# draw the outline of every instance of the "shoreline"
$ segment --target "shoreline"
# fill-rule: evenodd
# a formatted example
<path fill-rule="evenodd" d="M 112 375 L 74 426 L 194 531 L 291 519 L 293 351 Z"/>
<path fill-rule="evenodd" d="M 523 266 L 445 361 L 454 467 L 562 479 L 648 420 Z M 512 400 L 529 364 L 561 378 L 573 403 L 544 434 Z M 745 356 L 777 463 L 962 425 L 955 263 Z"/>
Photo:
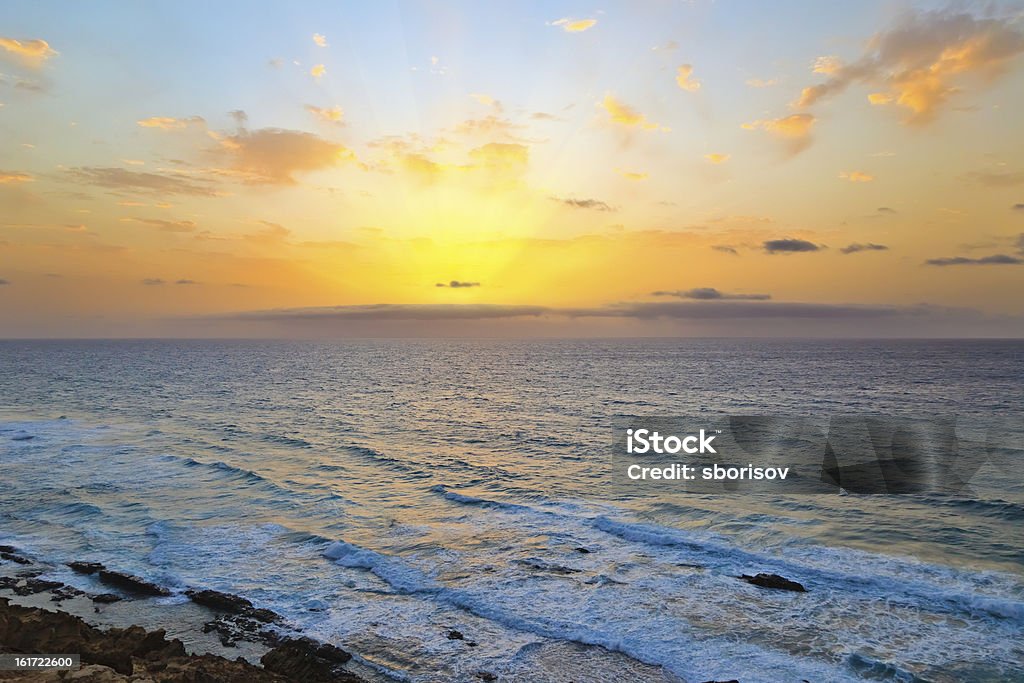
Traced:
<path fill-rule="evenodd" d="M 101 683 L 152 679 L 156 683 L 176 681 L 252 681 L 256 683 L 275 683 L 335 681 L 342 683 L 372 683 L 376 677 L 342 648 L 309 638 L 274 612 L 256 607 L 243 597 L 206 589 L 188 589 L 187 600 L 170 602 L 171 591 L 140 578 L 91 562 L 70 562 L 67 566 L 79 575 L 95 577 L 96 591 L 87 591 L 59 581 L 42 578 L 53 567 L 37 561 L 10 545 L 0 545 L 0 653 L 33 655 L 53 653 L 82 655 L 80 669 L 67 671 L 0 671 L 0 680 L 43 681 L 80 680 Z"/>

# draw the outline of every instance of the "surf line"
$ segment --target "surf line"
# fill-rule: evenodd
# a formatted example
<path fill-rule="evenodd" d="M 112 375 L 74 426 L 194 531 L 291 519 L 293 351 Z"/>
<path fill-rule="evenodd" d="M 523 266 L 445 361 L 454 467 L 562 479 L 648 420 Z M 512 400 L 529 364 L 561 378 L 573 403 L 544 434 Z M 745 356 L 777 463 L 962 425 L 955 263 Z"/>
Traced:
<path fill-rule="evenodd" d="M 627 469 L 627 476 L 633 480 L 694 480 L 698 478 L 711 481 L 766 480 L 785 480 L 789 473 L 790 467 L 781 468 L 773 467 L 764 468 L 755 466 L 751 463 L 744 467 L 726 467 L 716 463 L 710 466 L 699 467 L 680 463 L 673 463 L 663 467 L 644 467 L 636 464 L 630 465 Z"/>

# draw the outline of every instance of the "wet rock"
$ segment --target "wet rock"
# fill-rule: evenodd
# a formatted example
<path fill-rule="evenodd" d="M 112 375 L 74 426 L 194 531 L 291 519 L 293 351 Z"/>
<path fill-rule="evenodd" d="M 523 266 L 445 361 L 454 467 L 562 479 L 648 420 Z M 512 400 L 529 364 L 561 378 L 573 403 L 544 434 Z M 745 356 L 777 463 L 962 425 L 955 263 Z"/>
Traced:
<path fill-rule="evenodd" d="M 706 681 L 703 683 L 739 683 L 739 681 L 735 679 L 729 679 L 731 680 L 723 681 Z"/>
<path fill-rule="evenodd" d="M 106 584 L 132 592 L 144 595 L 165 597 L 171 595 L 170 591 L 163 587 L 136 576 L 130 574 L 104 569 L 98 571 L 99 579 Z"/>
<path fill-rule="evenodd" d="M 484 671 L 480 671 L 476 673 L 476 677 L 483 681 L 487 682 L 491 682 L 496 681 L 498 677 L 494 674 L 490 672 Z"/>
<path fill-rule="evenodd" d="M 17 678 L 21 680 L 74 680 L 95 683 L 281 683 L 317 680 L 303 677 L 284 677 L 238 659 L 233 661 L 215 655 L 187 656 L 180 640 L 168 640 L 163 630 L 148 632 L 137 626 L 124 629 L 113 628 L 105 631 L 92 627 L 79 618 L 65 613 L 12 605 L 5 599 L 0 598 L 0 641 L 3 651 L 18 654 L 29 654 L 41 652 L 68 652 L 81 653 L 82 667 L 69 676 L 54 678 L 29 675 Z M 347 672 L 330 679 L 347 683 L 361 683 L 361 679 Z"/>
<path fill-rule="evenodd" d="M 263 656 L 261 662 L 266 670 L 296 680 L 315 682 L 335 681 L 355 683 L 361 679 L 339 668 L 350 659 L 352 655 L 333 645 L 319 643 L 309 638 L 287 639 Z"/>
<path fill-rule="evenodd" d="M 791 591 L 796 592 L 806 592 L 805 587 L 799 583 L 785 578 L 777 574 L 759 573 L 756 576 L 742 575 L 738 578 L 749 583 L 760 587 Z"/>
<path fill-rule="evenodd" d="M 447 632 L 447 638 L 450 640 L 464 640 L 464 635 L 460 631 L 452 629 Z"/>
<path fill-rule="evenodd" d="M 563 575 L 580 573 L 581 570 L 569 567 L 548 562 L 538 558 L 528 558 L 524 559 L 516 560 L 517 564 L 536 570 Z"/>
<path fill-rule="evenodd" d="M 67 563 L 67 566 L 77 573 L 86 574 L 91 575 L 106 568 L 103 564 L 96 562 L 75 561 Z"/>
<path fill-rule="evenodd" d="M 51 601 L 58 602 L 80 596 L 85 594 L 84 592 L 71 586 L 63 585 L 63 586 L 52 591 Z"/>
<path fill-rule="evenodd" d="M 60 582 L 43 580 L 31 576 L 29 577 L 0 577 L 0 589 L 5 589 L 13 591 L 17 596 L 27 596 L 63 587 L 65 585 Z"/>
<path fill-rule="evenodd" d="M 0 546 L 0 558 L 9 561 L 19 564 L 26 565 L 33 563 L 31 560 L 17 553 L 15 549 L 11 546 Z"/>
<path fill-rule="evenodd" d="M 93 595 L 89 597 L 94 603 L 103 604 L 109 604 L 121 601 L 122 597 L 115 594 L 107 593 Z"/>
<path fill-rule="evenodd" d="M 592 551 L 585 547 L 576 547 L 575 551 L 582 554 L 588 554 L 592 552 Z"/>
<path fill-rule="evenodd" d="M 199 590 L 191 589 L 186 591 L 186 595 L 194 602 L 216 611 L 242 616 L 267 624 L 283 621 L 281 616 L 271 610 L 262 608 L 255 608 L 250 601 L 242 597 L 213 590 Z"/>

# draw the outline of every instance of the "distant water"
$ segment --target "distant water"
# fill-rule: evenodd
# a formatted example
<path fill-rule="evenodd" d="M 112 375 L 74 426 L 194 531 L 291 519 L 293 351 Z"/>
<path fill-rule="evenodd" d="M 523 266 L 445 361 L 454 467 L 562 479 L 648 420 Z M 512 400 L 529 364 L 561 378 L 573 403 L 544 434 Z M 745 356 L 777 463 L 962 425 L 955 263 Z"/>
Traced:
<path fill-rule="evenodd" d="M 466 680 L 483 668 L 527 680 L 542 668 L 554 680 L 573 680 L 574 666 L 556 654 L 569 643 L 598 644 L 692 682 L 737 677 L 744 681 L 1024 681 L 1024 457 L 1010 451 L 1010 471 L 989 468 L 975 477 L 973 496 L 776 496 L 640 495 L 614 499 L 600 487 L 612 425 L 626 415 L 734 414 L 827 415 L 836 413 L 951 414 L 978 420 L 1024 408 L 1024 343 L 991 341 L 435 341 L 313 342 L 0 342 L 0 541 L 16 544 L 52 561 L 98 560 L 178 589 L 193 584 L 241 594 L 288 617 L 312 634 L 346 646 L 391 675 L 413 681 Z M 764 570 L 800 580 L 811 591 L 801 595 L 752 587 L 733 577 Z M 477 647 L 443 637 L 449 627 L 462 631 Z"/>

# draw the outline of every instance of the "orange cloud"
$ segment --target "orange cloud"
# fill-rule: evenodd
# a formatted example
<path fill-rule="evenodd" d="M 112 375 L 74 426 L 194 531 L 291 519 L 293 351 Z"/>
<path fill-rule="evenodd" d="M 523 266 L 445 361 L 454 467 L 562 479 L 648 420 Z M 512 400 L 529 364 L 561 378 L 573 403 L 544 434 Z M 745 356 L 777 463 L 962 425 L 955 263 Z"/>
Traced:
<path fill-rule="evenodd" d="M 328 45 L 326 38 L 323 34 L 315 33 L 312 37 L 313 42 L 320 47 L 327 47 Z"/>
<path fill-rule="evenodd" d="M 322 77 L 326 73 L 326 68 L 324 64 L 318 64 L 313 66 L 310 70 L 310 74 L 313 78 L 318 79 Z"/>
<path fill-rule="evenodd" d="M 728 154 L 718 153 L 711 153 L 704 155 L 705 159 L 714 164 L 720 164 L 725 162 L 732 156 Z"/>
<path fill-rule="evenodd" d="M 572 33 L 581 32 L 585 31 L 596 25 L 597 19 L 576 19 L 565 17 L 549 23 L 553 26 L 561 26 L 564 31 Z"/>
<path fill-rule="evenodd" d="M 344 113 L 341 107 L 336 106 L 329 108 L 323 108 L 307 104 L 304 108 L 321 121 L 328 123 L 341 124 L 343 119 Z"/>
<path fill-rule="evenodd" d="M 840 178 L 856 183 L 864 183 L 874 181 L 874 176 L 865 172 L 857 171 L 852 171 L 850 172 L 841 172 L 839 175 Z"/>
<path fill-rule="evenodd" d="M 971 81 L 990 82 L 1007 71 L 1011 62 L 1024 52 L 1024 35 L 1014 22 L 993 18 L 977 18 L 971 14 L 945 11 L 909 13 L 893 28 L 875 35 L 869 42 L 867 51 L 855 62 L 844 64 L 834 57 L 818 59 L 814 71 L 830 77 L 824 83 L 804 88 L 795 106 L 803 109 L 841 92 L 856 82 L 884 87 L 868 96 L 873 105 L 894 104 L 908 110 L 907 124 L 924 124 L 932 121 L 951 98 L 963 91 L 963 86 Z"/>
<path fill-rule="evenodd" d="M 35 179 L 30 175 L 22 172 L 6 171 L 0 171 L 0 184 L 18 183 L 29 182 L 33 181 Z"/>
<path fill-rule="evenodd" d="M 789 142 L 791 152 L 796 153 L 808 147 L 811 141 L 811 131 L 816 119 L 812 114 L 800 113 L 776 119 L 760 120 L 742 124 L 741 127 L 747 130 L 763 130 L 777 137 L 784 139 Z"/>
<path fill-rule="evenodd" d="M 163 130 L 173 130 L 186 128 L 190 125 L 202 125 L 206 123 L 202 117 L 196 116 L 182 119 L 170 117 L 155 116 L 136 121 L 138 126 L 149 128 L 157 128 Z"/>
<path fill-rule="evenodd" d="M 343 145 L 326 140 L 310 133 L 272 128 L 251 131 L 242 129 L 236 135 L 214 136 L 220 144 L 216 153 L 227 157 L 231 165 L 228 169 L 219 169 L 222 174 L 239 177 L 246 183 L 261 184 L 294 185 L 296 173 L 327 169 L 343 162 L 354 160 L 354 154 Z"/>
<path fill-rule="evenodd" d="M 5 51 L 8 56 L 29 67 L 37 68 L 41 66 L 49 59 L 60 54 L 51 48 L 47 41 L 41 39 L 21 40 L 4 37 L 0 37 L 0 45 Z"/>
<path fill-rule="evenodd" d="M 646 130 L 655 130 L 668 131 L 669 129 L 650 121 L 641 113 L 617 99 L 609 92 L 600 105 L 607 113 L 611 122 L 622 126 L 640 128 Z"/>
<path fill-rule="evenodd" d="M 692 78 L 693 66 L 689 64 L 685 64 L 678 67 L 676 78 L 677 83 L 680 88 L 689 92 L 693 92 L 701 88 L 701 81 Z"/>

